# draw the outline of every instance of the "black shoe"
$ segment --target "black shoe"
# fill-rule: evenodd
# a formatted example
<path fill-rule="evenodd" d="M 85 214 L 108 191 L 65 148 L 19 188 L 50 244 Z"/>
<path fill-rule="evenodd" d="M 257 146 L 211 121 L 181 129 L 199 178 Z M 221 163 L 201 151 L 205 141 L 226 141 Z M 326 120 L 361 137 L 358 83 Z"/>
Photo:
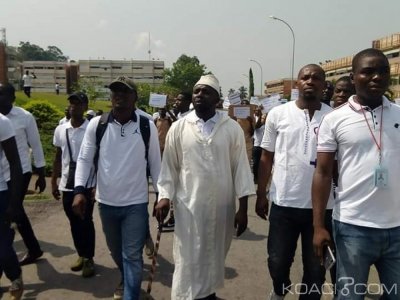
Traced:
<path fill-rule="evenodd" d="M 31 253 L 29 252 L 24 255 L 19 261 L 20 266 L 22 266 L 34 263 L 35 261 L 43 255 L 43 251 L 40 250 L 39 252 L 35 253 Z"/>
<path fill-rule="evenodd" d="M 174 231 L 175 221 L 173 216 L 172 216 L 164 223 L 163 223 L 162 227 L 163 231 Z"/>

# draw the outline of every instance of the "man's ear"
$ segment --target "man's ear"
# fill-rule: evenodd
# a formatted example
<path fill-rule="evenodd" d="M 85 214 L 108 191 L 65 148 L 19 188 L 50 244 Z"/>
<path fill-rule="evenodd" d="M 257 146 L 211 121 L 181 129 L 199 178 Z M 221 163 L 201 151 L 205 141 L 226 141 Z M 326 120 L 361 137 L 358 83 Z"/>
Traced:
<path fill-rule="evenodd" d="M 349 75 L 352 83 L 354 86 L 354 75 L 352 71 L 350 74 L 351 75 Z"/>

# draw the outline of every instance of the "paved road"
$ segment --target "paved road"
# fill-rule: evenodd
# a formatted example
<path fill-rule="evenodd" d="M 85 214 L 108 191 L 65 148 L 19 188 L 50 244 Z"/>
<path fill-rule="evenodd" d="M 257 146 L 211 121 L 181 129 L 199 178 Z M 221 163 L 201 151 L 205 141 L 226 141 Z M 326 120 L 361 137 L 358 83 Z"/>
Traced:
<path fill-rule="evenodd" d="M 120 279 L 119 274 L 108 252 L 102 231 L 97 209 L 95 209 L 94 216 L 96 230 L 96 277 L 84 279 L 79 274 L 70 271 L 69 266 L 76 258 L 71 237 L 68 221 L 63 211 L 61 203 L 56 201 L 42 201 L 26 203 L 26 207 L 45 255 L 35 264 L 22 267 L 25 284 L 24 299 L 112 299 L 113 291 Z M 255 216 L 254 209 L 255 198 L 253 196 L 249 202 L 249 229 L 238 239 L 234 239 L 226 261 L 226 276 L 225 287 L 216 293 L 219 298 L 228 300 L 237 299 L 253 300 L 266 299 L 271 289 L 271 281 L 267 269 L 266 254 L 267 223 Z M 151 260 L 145 257 L 144 264 L 143 299 L 170 299 L 170 289 L 173 271 L 172 244 L 173 233 L 162 233 L 157 269 L 151 297 L 147 296 L 144 292 L 147 286 Z M 291 273 L 292 282 L 299 282 L 301 278 L 300 250 L 298 250 Z M 23 243 L 17 234 L 15 245 L 17 251 L 21 256 L 24 249 Z M 154 239 L 156 235 L 156 222 L 151 220 L 151 229 Z M 3 278 L 0 285 L 5 288 L 9 283 Z M 288 295 L 287 299 L 297 299 L 296 295 Z M 150 194 L 151 204 L 154 199 L 154 194 Z M 331 299 L 332 297 L 328 295 L 322 299 Z M 378 299 L 376 296 L 366 299 Z M 372 274 L 374 280 L 376 275 Z M 4 295 L 2 299 L 7 299 Z"/>

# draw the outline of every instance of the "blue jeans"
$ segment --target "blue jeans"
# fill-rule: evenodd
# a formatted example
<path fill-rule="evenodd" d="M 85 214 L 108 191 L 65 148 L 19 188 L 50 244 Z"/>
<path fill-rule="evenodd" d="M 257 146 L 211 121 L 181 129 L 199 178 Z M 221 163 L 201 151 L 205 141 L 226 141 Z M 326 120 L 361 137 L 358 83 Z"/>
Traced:
<path fill-rule="evenodd" d="M 148 230 L 148 203 L 138 204 L 121 207 L 111 206 L 99 203 L 99 211 L 103 229 L 108 247 L 115 262 L 120 270 L 124 280 L 124 300 L 135 300 L 139 299 L 141 287 L 143 264 L 143 260 L 142 253 Z"/>
<path fill-rule="evenodd" d="M 7 196 L 9 192 L 5 191 L 1 191 L 0 194 L 0 277 L 3 271 L 7 277 L 11 282 L 18 278 L 21 274 L 21 268 L 20 268 L 17 256 L 13 247 L 14 236 L 15 234 L 14 230 L 10 228 L 10 223 L 7 219 L 5 213 L 7 209 L 9 201 Z"/>
<path fill-rule="evenodd" d="M 274 292 L 278 295 L 284 295 L 288 293 L 300 293 L 299 299 L 320 299 L 321 295 L 322 286 L 325 280 L 325 269 L 320 264 L 319 260 L 314 254 L 312 241 L 313 237 L 313 222 L 312 209 L 305 209 L 279 206 L 273 203 L 271 207 L 269 218 L 270 224 L 268 238 L 268 265 L 270 274 L 273 281 Z M 290 269 L 293 262 L 299 237 L 301 237 L 303 272 L 302 282 L 299 288 L 292 288 L 290 278 Z M 326 223 L 331 222 L 331 210 L 326 213 Z"/>
<path fill-rule="evenodd" d="M 333 225 L 336 246 L 337 266 L 337 281 L 338 299 L 349 299 L 353 300 L 364 299 L 365 294 L 369 289 L 367 284 L 371 264 L 376 266 L 382 286 L 378 289 L 384 293 L 382 299 L 400 299 L 400 227 L 385 229 L 380 229 L 353 225 L 341 222 L 335 220 Z"/>

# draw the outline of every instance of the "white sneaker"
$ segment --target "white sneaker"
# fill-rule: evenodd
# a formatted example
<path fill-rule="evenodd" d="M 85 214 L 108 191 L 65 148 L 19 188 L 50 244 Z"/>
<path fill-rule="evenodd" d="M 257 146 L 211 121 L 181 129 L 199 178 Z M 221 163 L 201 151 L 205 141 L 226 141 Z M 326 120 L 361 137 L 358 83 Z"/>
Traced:
<path fill-rule="evenodd" d="M 283 300 L 285 297 L 285 295 L 282 296 L 278 295 L 273 291 L 271 291 L 269 300 Z"/>

